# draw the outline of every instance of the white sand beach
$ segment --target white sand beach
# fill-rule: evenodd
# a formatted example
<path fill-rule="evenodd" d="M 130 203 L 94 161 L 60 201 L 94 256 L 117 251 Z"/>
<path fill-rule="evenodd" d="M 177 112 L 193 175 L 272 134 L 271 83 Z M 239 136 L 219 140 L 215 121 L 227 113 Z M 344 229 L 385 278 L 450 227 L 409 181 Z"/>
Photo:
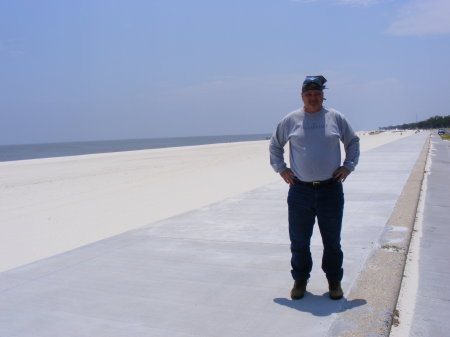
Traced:
<path fill-rule="evenodd" d="M 268 152 L 268 141 L 244 142 L 135 151 L 7 162 L 0 163 L 0 272 L 63 252 L 163 219 L 209 204 L 278 180 L 279 176 L 273 172 L 269 165 Z M 413 131 L 388 131 L 379 133 L 360 132 L 362 152 L 413 134 Z"/>

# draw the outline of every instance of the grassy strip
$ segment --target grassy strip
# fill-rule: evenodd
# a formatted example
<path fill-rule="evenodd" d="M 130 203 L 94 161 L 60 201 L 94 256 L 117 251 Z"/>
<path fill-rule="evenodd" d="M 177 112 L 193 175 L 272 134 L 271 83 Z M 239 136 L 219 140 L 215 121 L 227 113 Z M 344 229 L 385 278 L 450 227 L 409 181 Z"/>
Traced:
<path fill-rule="evenodd" d="M 446 140 L 450 140 L 450 135 L 440 135 L 441 137 L 441 139 Z"/>

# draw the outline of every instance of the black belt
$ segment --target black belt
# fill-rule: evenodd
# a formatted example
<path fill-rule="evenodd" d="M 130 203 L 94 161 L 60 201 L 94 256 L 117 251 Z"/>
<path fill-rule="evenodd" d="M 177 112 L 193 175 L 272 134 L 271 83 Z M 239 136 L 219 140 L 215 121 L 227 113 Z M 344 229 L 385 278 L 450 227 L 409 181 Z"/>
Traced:
<path fill-rule="evenodd" d="M 316 187 L 321 187 L 327 185 L 338 183 L 338 181 L 333 178 L 327 179 L 329 180 L 320 181 L 306 182 L 299 180 L 296 178 L 294 178 L 294 184 L 298 184 L 311 186 Z"/>

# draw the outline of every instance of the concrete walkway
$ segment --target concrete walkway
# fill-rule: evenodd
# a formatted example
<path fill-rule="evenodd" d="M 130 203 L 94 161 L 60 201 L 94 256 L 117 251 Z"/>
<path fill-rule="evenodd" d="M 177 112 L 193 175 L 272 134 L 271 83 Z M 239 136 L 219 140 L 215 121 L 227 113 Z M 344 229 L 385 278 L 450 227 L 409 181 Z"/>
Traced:
<path fill-rule="evenodd" d="M 339 336 L 346 326 L 341 321 L 345 314 L 357 310 L 370 313 L 375 304 L 363 297 L 332 301 L 328 297 L 326 280 L 320 268 L 322 246 L 318 230 L 314 234 L 312 249 L 315 265 L 305 298 L 298 301 L 291 301 L 288 294 L 292 285 L 289 262 L 290 256 L 287 228 L 286 185 L 280 182 L 262 187 L 215 204 L 56 256 L 26 266 L 0 273 L 0 336 L 16 337 L 153 336 L 231 337 L 296 336 Z M 380 239 L 385 231 L 385 226 L 428 136 L 427 132 L 414 135 L 363 153 L 357 170 L 345 183 L 346 205 L 343 230 L 344 270 L 343 288 L 347 295 L 366 268 L 365 263 L 372 252 L 380 247 Z M 361 336 L 376 335 L 376 331 L 365 331 Z"/>

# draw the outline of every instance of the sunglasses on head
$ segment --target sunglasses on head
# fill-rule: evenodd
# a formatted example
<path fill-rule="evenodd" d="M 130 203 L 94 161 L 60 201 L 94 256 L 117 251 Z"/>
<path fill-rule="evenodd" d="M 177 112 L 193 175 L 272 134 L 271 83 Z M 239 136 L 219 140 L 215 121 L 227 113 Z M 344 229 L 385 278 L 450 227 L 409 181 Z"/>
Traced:
<path fill-rule="evenodd" d="M 323 86 L 327 81 L 325 77 L 321 75 L 316 75 L 318 76 L 306 76 L 306 77 L 303 83 L 306 84 L 315 83 L 320 85 Z"/>
<path fill-rule="evenodd" d="M 315 83 L 321 85 L 323 85 L 323 82 L 319 77 L 313 76 L 309 77 L 306 77 L 304 81 L 304 84 Z"/>

